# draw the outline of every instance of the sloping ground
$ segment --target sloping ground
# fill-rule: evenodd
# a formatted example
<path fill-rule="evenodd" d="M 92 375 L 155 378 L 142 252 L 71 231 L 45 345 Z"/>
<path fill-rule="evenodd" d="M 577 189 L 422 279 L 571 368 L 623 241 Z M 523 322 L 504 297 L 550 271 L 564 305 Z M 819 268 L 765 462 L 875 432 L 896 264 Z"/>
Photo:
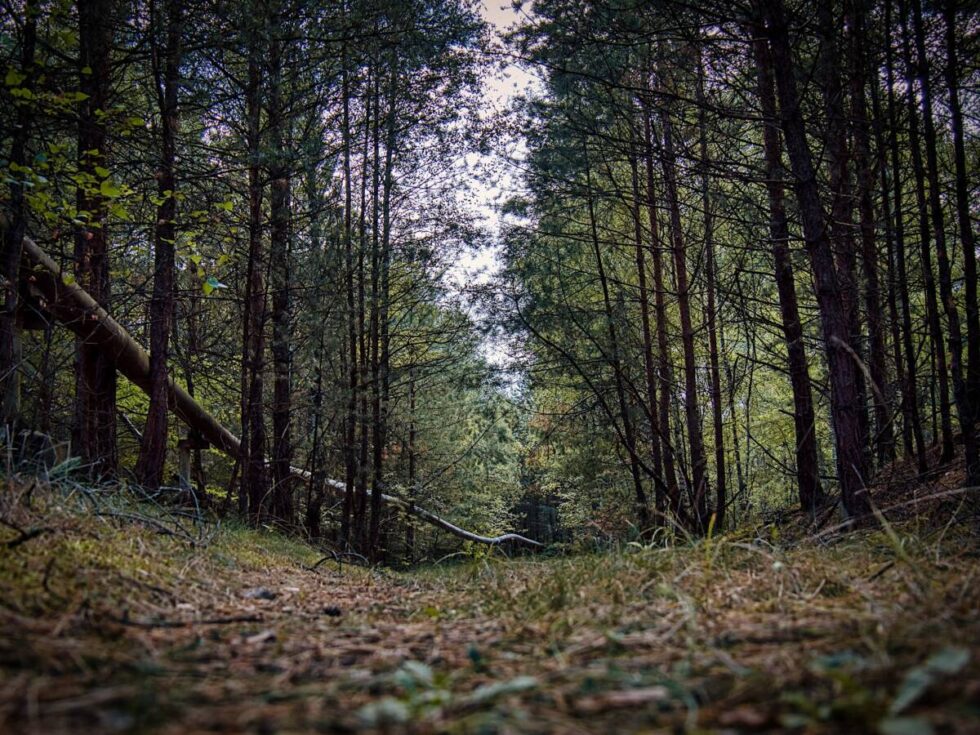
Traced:
<path fill-rule="evenodd" d="M 0 733 L 159 732 L 529 732 L 727 731 L 934 733 L 980 731 L 980 563 L 976 539 L 966 527 L 932 527 L 913 519 L 898 526 L 783 551 L 761 540 L 716 540 L 674 550 L 628 548 L 620 552 L 559 558 L 474 557 L 458 565 L 401 574 L 326 563 L 310 571 L 319 556 L 314 550 L 270 532 L 193 527 L 181 518 L 67 490 L 12 484 L 5 491 L 0 545 Z"/>

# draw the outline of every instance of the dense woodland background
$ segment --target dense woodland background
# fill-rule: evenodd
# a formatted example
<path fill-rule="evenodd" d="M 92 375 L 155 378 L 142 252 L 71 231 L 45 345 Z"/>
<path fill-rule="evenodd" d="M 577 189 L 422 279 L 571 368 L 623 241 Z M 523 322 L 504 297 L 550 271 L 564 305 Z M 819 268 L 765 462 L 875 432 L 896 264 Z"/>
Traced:
<path fill-rule="evenodd" d="M 0 381 L 11 446 L 27 428 L 66 442 L 92 479 L 134 482 L 149 490 L 178 486 L 178 441 L 201 442 L 167 411 L 170 378 L 244 440 L 238 458 L 194 448 L 189 472 L 197 502 L 390 563 L 452 551 L 450 539 L 383 506 L 382 490 L 479 532 L 522 530 L 544 542 L 652 538 L 732 530 L 782 510 L 801 509 L 800 523 L 827 518 L 833 507 L 859 524 L 870 518 L 878 487 L 950 469 L 965 456 L 964 488 L 980 485 L 976 424 L 980 407 L 980 313 L 977 294 L 978 17 L 967 2 L 907 0 L 676 2 L 540 0 L 518 10 L 519 23 L 501 41 L 469 0 L 132 0 L 11 0 L 0 3 L 0 197 L 4 209 Z M 110 356 L 46 317 L 20 256 L 25 235 L 50 255 L 151 353 L 149 396 L 117 375 Z M 471 165 L 493 152 L 520 184 L 501 205 L 499 228 L 487 222 Z M 489 114 L 485 86 L 501 64 L 525 63 L 541 78 L 504 114 Z M 453 270 L 471 249 L 495 244 L 499 269 L 461 289 Z"/>

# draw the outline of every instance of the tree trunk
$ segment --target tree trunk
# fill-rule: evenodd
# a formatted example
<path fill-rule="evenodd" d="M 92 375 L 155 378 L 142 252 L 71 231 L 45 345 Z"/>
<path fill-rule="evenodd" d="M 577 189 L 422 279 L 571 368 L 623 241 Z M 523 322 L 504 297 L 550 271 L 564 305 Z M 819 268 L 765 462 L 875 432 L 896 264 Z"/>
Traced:
<path fill-rule="evenodd" d="M 635 428 L 631 417 L 627 400 L 619 340 L 615 324 L 615 319 L 609 292 L 608 280 L 601 251 L 594 203 L 590 169 L 588 161 L 588 152 L 584 151 L 586 159 L 586 194 L 592 247 L 602 291 L 606 325 L 610 344 L 610 357 L 614 373 L 617 396 L 623 423 L 623 433 L 630 462 L 630 471 L 634 489 L 637 518 L 641 535 L 646 537 L 652 529 L 648 503 L 642 482 L 637 452 Z"/>
<path fill-rule="evenodd" d="M 718 530 L 723 529 L 727 504 L 727 475 L 726 470 L 721 379 L 718 344 L 716 289 L 717 275 L 714 236 L 713 206 L 710 187 L 706 110 L 704 91 L 704 66 L 699 52 L 697 87 L 696 92 L 698 107 L 700 165 L 702 169 L 702 197 L 704 232 L 706 290 L 707 294 L 706 319 L 708 333 L 712 412 L 715 450 L 715 472 L 716 490 L 715 523 Z"/>
<path fill-rule="evenodd" d="M 650 248 L 652 261 L 658 355 L 658 369 L 660 386 L 658 411 L 660 422 L 659 436 L 663 447 L 663 464 L 670 511 L 676 520 L 680 514 L 680 494 L 678 486 L 673 444 L 671 438 L 670 413 L 670 403 L 673 382 L 668 345 L 666 299 L 662 249 L 657 216 L 654 171 L 654 154 L 650 113 L 644 109 L 644 144 L 645 152 L 647 212 L 650 231 Z"/>
<path fill-rule="evenodd" d="M 656 368 L 653 352 L 646 260 L 642 232 L 638 167 L 635 146 L 631 145 L 630 160 L 633 199 L 631 208 L 634 224 L 635 259 L 639 293 L 638 295 L 641 319 L 644 371 L 647 393 L 647 410 L 650 426 L 651 453 L 654 472 L 656 476 L 655 503 L 658 524 L 662 524 L 667 507 L 667 494 L 660 485 L 663 481 L 663 461 L 660 432 L 662 426 L 658 411 L 656 383 Z"/>
<path fill-rule="evenodd" d="M 154 41 L 153 58 L 160 116 L 161 154 L 158 172 L 158 195 L 162 201 L 157 208 L 154 245 L 155 263 L 150 313 L 150 403 L 141 443 L 136 475 L 145 487 L 155 491 L 162 484 L 168 437 L 170 396 L 168 362 L 171 327 L 174 316 L 175 247 L 177 206 L 175 166 L 176 158 L 176 135 L 178 128 L 178 86 L 181 33 L 181 0 L 166 0 L 164 4 L 165 17 L 158 20 L 165 29 L 165 45 L 161 52 L 158 42 Z M 154 35 L 160 31 L 153 27 L 151 18 L 151 31 Z"/>
<path fill-rule="evenodd" d="M 10 200 L 9 204 L 10 218 L 9 227 L 0 243 L 0 286 L 3 290 L 3 303 L 0 312 L 0 399 L 0 431 L 6 429 L 12 433 L 21 419 L 21 365 L 22 355 L 18 321 L 21 245 L 27 229 L 27 211 L 24 184 L 16 179 L 9 184 Z M 38 10 L 33 0 L 27 0 L 24 7 L 24 22 L 21 40 L 20 68 L 24 77 L 20 87 L 30 91 L 34 88 L 34 65 L 36 42 L 36 25 Z M 30 137 L 34 100 L 19 99 L 16 106 L 14 131 L 11 144 L 10 163 L 22 167 L 27 167 L 27 147 Z"/>
<path fill-rule="evenodd" d="M 769 228 L 783 332 L 787 349 L 787 362 L 793 395 L 796 448 L 796 476 L 801 509 L 813 515 L 825 499 L 820 481 L 814 407 L 808 365 L 799 314 L 793 267 L 788 245 L 790 237 L 784 199 L 782 151 L 779 133 L 771 56 L 761 24 L 753 28 L 755 57 L 758 73 L 758 91 L 763 119 L 763 141 L 766 164 L 766 186 L 769 198 L 770 220 Z"/>
<path fill-rule="evenodd" d="M 831 394 L 831 413 L 835 439 L 836 455 L 843 505 L 849 516 L 859 519 L 868 516 L 870 505 L 865 486 L 866 458 L 860 413 L 861 409 L 857 366 L 850 343 L 851 333 L 830 241 L 826 229 L 826 216 L 820 200 L 812 157 L 798 96 L 783 0 L 756 0 L 765 16 L 780 105 L 780 119 L 794 176 L 797 198 L 803 223 L 804 235 L 813 273 L 828 363 Z"/>
<path fill-rule="evenodd" d="M 698 532 L 705 533 L 709 524 L 707 462 L 701 430 L 701 420 L 698 396 L 694 334 L 690 304 L 690 286 L 688 280 L 685 244 L 676 176 L 676 157 L 669 109 L 662 112 L 663 146 L 661 161 L 664 175 L 665 189 L 669 211 L 672 246 L 678 293 L 678 302 L 684 358 L 685 392 L 684 400 L 691 465 L 693 513 Z"/>
<path fill-rule="evenodd" d="M 247 443 L 247 448 L 242 464 L 240 508 L 251 521 L 258 522 L 264 515 L 263 507 L 268 491 L 268 477 L 266 465 L 266 434 L 264 420 L 264 366 L 266 303 L 265 282 L 265 256 L 262 239 L 262 199 L 260 127 L 261 115 L 260 56 L 262 52 L 258 45 L 258 33 L 253 31 L 248 62 L 246 96 L 248 167 L 248 212 L 249 246 L 248 269 L 245 304 L 245 357 L 243 361 L 244 385 L 242 423 Z"/>
<path fill-rule="evenodd" d="M 272 38 L 269 51 L 269 79 L 268 129 L 274 158 L 269 165 L 270 191 L 270 269 L 272 292 L 272 354 L 274 379 L 272 413 L 272 486 L 270 512 L 274 519 L 288 526 L 293 524 L 295 515 L 290 467 L 292 462 L 291 422 L 292 418 L 291 393 L 292 389 L 291 372 L 291 282 L 290 263 L 291 237 L 291 176 L 288 145 L 288 124 L 283 96 L 283 76 L 288 40 L 282 37 L 289 31 L 285 20 L 279 12 L 274 12 L 270 20 Z"/>
<path fill-rule="evenodd" d="M 980 309 L 978 311 L 976 249 L 971 216 L 971 205 L 965 149 L 963 119 L 959 96 L 959 81 L 960 67 L 958 57 L 955 22 L 956 18 L 956 0 L 947 0 L 943 6 L 947 60 L 945 72 L 951 117 L 955 171 L 956 207 L 961 245 L 964 261 L 964 294 L 967 332 L 968 358 L 967 376 L 962 409 L 969 409 L 965 418 L 961 413 L 961 420 L 966 419 L 974 446 L 967 452 L 966 463 L 967 467 L 966 486 L 980 486 L 980 466 L 976 449 L 975 427 L 980 405 Z"/>
<path fill-rule="evenodd" d="M 837 278 L 850 335 L 849 346 L 853 352 L 852 359 L 864 363 L 859 292 L 856 274 L 857 251 L 853 218 L 853 194 L 850 181 L 850 152 L 848 148 L 848 132 L 843 103 L 844 95 L 841 81 L 844 72 L 839 57 L 834 3 L 828 1 L 817 4 L 818 32 L 820 43 L 816 72 L 822 88 L 826 121 L 822 131 L 827 153 L 831 199 L 829 223 L 830 237 L 837 269 Z M 864 371 L 859 369 L 856 375 L 856 388 L 859 399 L 857 408 L 862 434 L 861 447 L 869 455 L 864 465 L 866 474 L 870 475 L 872 468 L 871 456 L 870 427 Z"/>
<path fill-rule="evenodd" d="M 866 84 L 866 62 L 863 49 L 866 38 L 864 0 L 849 0 L 845 5 L 845 25 L 848 30 L 848 47 L 850 55 L 850 87 L 852 131 L 854 146 L 854 163 L 858 189 L 857 193 L 864 285 L 864 297 L 869 343 L 869 369 L 875 420 L 874 444 L 879 465 L 895 459 L 895 442 L 888 397 L 889 387 L 885 338 L 885 321 L 882 313 L 878 266 L 879 261 L 876 237 L 876 216 L 873 203 L 874 177 L 871 165 L 870 127 L 867 113 Z"/>
<path fill-rule="evenodd" d="M 341 524 L 341 542 L 345 547 L 351 543 L 351 528 L 356 488 L 357 461 L 356 446 L 358 384 L 357 315 L 355 300 L 355 262 L 353 250 L 352 209 L 353 186 L 351 160 L 352 133 L 350 119 L 350 90 L 347 49 L 345 44 L 343 51 L 342 90 L 343 116 L 342 121 L 344 196 L 343 224 L 344 250 L 344 279 L 346 296 L 347 354 L 346 360 L 348 369 L 347 380 L 348 389 L 344 427 L 345 494 L 343 498 Z"/>
<path fill-rule="evenodd" d="M 913 334 L 906 254 L 903 196 L 902 167 L 898 141 L 898 126 L 895 93 L 893 52 L 890 39 L 886 34 L 885 45 L 888 121 L 890 130 L 889 147 L 893 179 L 892 190 L 894 204 L 895 250 L 895 266 L 898 283 L 897 289 L 901 300 L 901 332 L 905 363 L 904 380 L 901 386 L 903 397 L 902 405 L 904 421 L 911 423 L 918 469 L 920 473 L 926 473 L 928 466 L 918 400 L 916 352 L 913 342 Z M 891 29 L 891 1 L 885 0 L 885 29 Z"/>
<path fill-rule="evenodd" d="M 116 4 L 114 0 L 78 0 L 79 36 L 79 91 L 87 96 L 80 104 L 78 120 L 78 169 L 85 181 L 77 189 L 77 210 L 87 215 L 82 226 L 77 227 L 75 237 L 75 255 L 76 279 L 102 307 L 109 309 L 111 300 L 110 275 L 106 226 L 106 197 L 100 192 L 103 178 L 96 169 L 106 168 L 107 134 L 105 110 L 109 110 L 111 74 L 110 60 Z M 73 444 L 94 478 L 114 475 L 117 465 L 116 426 L 116 374 L 110 359 L 93 345 L 78 340 L 76 344 L 76 394 Z"/>
<path fill-rule="evenodd" d="M 930 228 L 929 207 L 925 189 L 926 173 L 922 160 L 920 134 L 918 123 L 918 104 L 915 86 L 912 81 L 917 75 L 917 65 L 913 62 L 910 46 L 910 35 L 906 18 L 907 10 L 904 0 L 900 0 L 899 9 L 902 31 L 902 44 L 903 56 L 907 72 L 906 99 L 909 117 L 909 140 L 919 219 L 920 247 L 927 317 L 936 369 L 942 449 L 940 463 L 950 462 L 954 455 L 954 446 L 949 394 L 949 374 L 946 349 L 944 344 L 932 262 L 932 246 L 930 240 Z"/>

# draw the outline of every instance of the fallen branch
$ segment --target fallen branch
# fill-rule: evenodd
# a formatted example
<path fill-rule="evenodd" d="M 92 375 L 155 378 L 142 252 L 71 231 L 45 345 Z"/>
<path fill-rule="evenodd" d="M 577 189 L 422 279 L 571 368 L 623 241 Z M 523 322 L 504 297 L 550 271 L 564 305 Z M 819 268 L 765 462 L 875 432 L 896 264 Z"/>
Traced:
<path fill-rule="evenodd" d="M 148 395 L 150 390 L 149 354 L 78 284 L 65 282 L 60 266 L 33 241 L 25 236 L 23 243 L 24 276 L 30 288 L 41 298 L 43 308 L 87 343 L 96 345 L 112 358 L 117 370 Z M 175 414 L 189 426 L 197 430 L 206 441 L 235 460 L 239 459 L 241 449 L 240 440 L 220 423 L 171 378 L 170 383 L 170 403 Z M 380 493 L 380 501 L 467 541 L 490 545 L 500 545 L 510 542 L 535 547 L 544 547 L 541 543 L 513 533 L 496 536 L 484 536 L 466 530 L 428 511 L 394 496 Z M 346 490 L 345 484 L 335 480 L 326 480 L 334 493 L 342 497 Z M 290 469 L 294 477 L 310 482 L 311 475 L 308 471 L 294 467 Z M 0 220 L 0 231 L 4 223 Z"/>

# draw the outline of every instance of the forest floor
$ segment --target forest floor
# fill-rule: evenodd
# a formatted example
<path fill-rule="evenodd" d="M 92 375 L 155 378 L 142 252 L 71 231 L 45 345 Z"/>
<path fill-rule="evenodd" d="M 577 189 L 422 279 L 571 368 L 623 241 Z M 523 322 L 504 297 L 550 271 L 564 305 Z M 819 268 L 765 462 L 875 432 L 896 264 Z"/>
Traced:
<path fill-rule="evenodd" d="M 485 733 L 742 732 L 864 732 L 900 735 L 980 731 L 980 556 L 977 540 L 966 524 L 927 526 L 915 517 L 871 531 L 786 543 L 772 528 L 671 549 L 631 547 L 601 553 L 515 559 L 477 555 L 456 563 L 403 572 L 318 562 L 318 551 L 274 533 L 233 527 L 199 529 L 92 496 L 90 491 L 40 488 L 31 483 L 7 483 L 0 532 L 0 733 L 461 732 Z"/>

